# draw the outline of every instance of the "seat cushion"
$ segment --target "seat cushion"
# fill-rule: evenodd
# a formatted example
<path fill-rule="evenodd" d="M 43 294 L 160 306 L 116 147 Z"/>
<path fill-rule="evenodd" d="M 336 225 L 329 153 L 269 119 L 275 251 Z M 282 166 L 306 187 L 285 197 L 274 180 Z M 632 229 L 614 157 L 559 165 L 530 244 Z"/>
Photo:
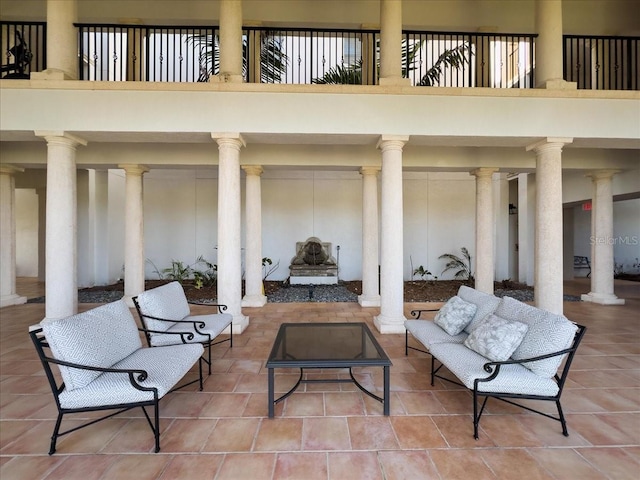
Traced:
<path fill-rule="evenodd" d="M 464 332 L 454 336 L 448 334 L 431 320 L 406 320 L 404 324 L 409 333 L 428 349 L 430 349 L 432 345 L 440 343 L 462 343 L 469 336 Z"/>
<path fill-rule="evenodd" d="M 495 313 L 503 318 L 528 324 L 528 331 L 521 343 L 512 355 L 512 359 L 519 360 L 554 353 L 570 347 L 578 327 L 564 316 L 551 313 L 524 303 L 510 297 L 503 297 Z M 522 364 L 538 375 L 552 378 L 556 373 L 565 355 Z"/>
<path fill-rule="evenodd" d="M 508 393 L 528 395 L 555 396 L 559 391 L 557 383 L 552 379 L 539 376 L 519 364 L 501 366 L 500 371 L 496 378 L 488 382 L 478 382 L 478 392 Z M 486 358 L 460 344 L 439 344 L 432 347 L 431 354 L 447 367 L 466 387 L 473 390 L 475 380 L 489 377 L 490 373 L 486 372 L 483 367 L 487 362 Z"/>
<path fill-rule="evenodd" d="M 61 319 L 45 319 L 41 323 L 45 337 L 50 346 L 51 352 L 55 359 L 89 366 L 108 368 L 132 354 L 141 347 L 140 337 L 135 320 L 124 300 L 122 299 L 73 316 Z M 94 380 L 102 372 L 59 366 L 62 377 L 68 391 L 84 387 Z"/>
<path fill-rule="evenodd" d="M 175 281 L 146 291 L 138 295 L 136 298 L 141 314 L 173 321 L 177 320 L 181 320 L 190 315 L 190 310 L 188 302 L 182 286 L 179 282 Z M 151 330 L 165 331 L 174 326 L 174 323 L 155 320 L 146 317 L 144 321 L 147 328 Z"/>
<path fill-rule="evenodd" d="M 434 318 L 434 323 L 443 329 L 450 335 L 458 335 L 472 320 L 477 309 L 476 304 L 464 301 L 459 296 L 453 296 L 443 305 Z"/>
<path fill-rule="evenodd" d="M 115 368 L 145 370 L 148 374 L 147 379 L 139 382 L 142 386 L 157 389 L 160 399 L 177 384 L 200 358 L 204 350 L 201 344 L 179 345 L 151 348 L 141 348 L 113 366 Z M 145 391 L 137 389 L 131 385 L 128 374 L 120 373 L 103 373 L 85 387 L 73 390 L 64 390 L 59 397 L 62 408 L 70 409 L 153 401 L 154 399 L 153 391 Z"/>
<path fill-rule="evenodd" d="M 464 301 L 474 303 L 477 307 L 475 314 L 472 320 L 464 329 L 467 334 L 472 332 L 479 322 L 489 314 L 494 312 L 500 302 L 500 298 L 494 296 L 480 291 L 464 285 L 460 285 L 457 296 L 464 300 Z"/>
<path fill-rule="evenodd" d="M 233 319 L 233 315 L 225 313 L 221 314 L 198 315 L 185 317 L 184 321 L 191 321 L 197 323 L 197 330 L 210 336 L 210 338 L 204 335 L 197 333 L 193 323 L 176 323 L 163 334 L 151 334 L 151 346 L 168 345 L 182 343 L 181 336 L 175 333 L 194 333 L 194 338 L 188 342 L 199 342 L 197 343 L 207 342 L 217 337 L 225 328 L 229 326 Z M 199 325 L 204 322 L 204 327 Z"/>

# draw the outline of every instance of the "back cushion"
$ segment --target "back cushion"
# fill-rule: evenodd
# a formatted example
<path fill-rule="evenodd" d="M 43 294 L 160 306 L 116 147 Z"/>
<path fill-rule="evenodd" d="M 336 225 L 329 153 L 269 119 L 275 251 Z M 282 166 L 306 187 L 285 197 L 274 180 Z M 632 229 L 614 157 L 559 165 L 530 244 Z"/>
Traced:
<path fill-rule="evenodd" d="M 489 314 L 494 312 L 500 302 L 500 298 L 494 296 L 480 291 L 464 285 L 460 285 L 458 292 L 458 296 L 467 302 L 474 303 L 477 307 L 474 317 L 471 321 L 463 330 L 467 333 L 471 333 L 481 320 L 482 320 Z"/>
<path fill-rule="evenodd" d="M 59 319 L 45 319 L 40 323 L 54 358 L 61 360 L 89 366 L 109 368 L 141 347 L 141 341 L 135 320 L 124 300 L 119 300 L 67 318 Z M 60 371 L 68 391 L 86 386 L 102 373 L 100 372 L 60 366 Z"/>
<path fill-rule="evenodd" d="M 169 320 L 182 320 L 190 314 L 190 309 L 182 285 L 176 281 L 146 291 L 137 296 L 138 305 L 142 314 Z M 165 331 L 172 327 L 175 323 L 157 321 L 145 317 L 144 322 L 149 330 Z"/>
<path fill-rule="evenodd" d="M 577 330 L 577 326 L 565 317 L 526 304 L 510 297 L 503 297 L 495 313 L 496 315 L 509 320 L 521 322 L 529 326 L 528 330 L 523 340 L 512 355 L 511 359 L 520 360 L 552 353 L 568 348 L 572 345 L 575 334 Z M 522 364 L 527 368 L 538 375 L 549 378 L 555 376 L 564 356 L 557 356 L 551 358 Z"/>

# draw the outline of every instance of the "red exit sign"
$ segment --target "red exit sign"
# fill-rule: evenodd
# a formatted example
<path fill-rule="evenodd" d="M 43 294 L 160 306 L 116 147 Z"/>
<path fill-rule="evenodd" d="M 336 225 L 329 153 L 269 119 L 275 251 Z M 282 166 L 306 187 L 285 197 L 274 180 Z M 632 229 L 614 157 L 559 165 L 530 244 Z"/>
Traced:
<path fill-rule="evenodd" d="M 592 209 L 592 204 L 591 202 L 587 202 L 582 204 L 582 210 L 585 211 L 591 211 Z"/>

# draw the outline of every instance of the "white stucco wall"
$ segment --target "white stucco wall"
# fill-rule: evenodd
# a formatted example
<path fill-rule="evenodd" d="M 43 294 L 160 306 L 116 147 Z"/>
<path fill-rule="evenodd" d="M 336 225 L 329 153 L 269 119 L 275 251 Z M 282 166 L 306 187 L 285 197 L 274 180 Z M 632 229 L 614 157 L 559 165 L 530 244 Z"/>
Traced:
<path fill-rule="evenodd" d="M 27 277 L 38 277 L 38 197 L 34 189 L 15 189 L 16 221 L 16 276 Z"/>

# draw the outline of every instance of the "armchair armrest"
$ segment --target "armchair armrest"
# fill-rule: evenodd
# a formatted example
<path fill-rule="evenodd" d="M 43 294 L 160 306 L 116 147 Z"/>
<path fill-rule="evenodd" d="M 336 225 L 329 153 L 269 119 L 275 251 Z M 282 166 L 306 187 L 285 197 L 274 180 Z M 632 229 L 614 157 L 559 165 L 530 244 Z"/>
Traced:
<path fill-rule="evenodd" d="M 101 372 L 102 373 L 119 373 L 128 374 L 130 383 L 133 387 L 139 390 L 148 391 L 156 391 L 157 389 L 153 387 L 145 387 L 139 383 L 145 381 L 148 377 L 148 371 L 141 369 L 122 369 L 102 367 L 97 367 L 60 360 L 48 356 L 44 356 L 43 359 L 48 362 L 72 368 Z"/>
<path fill-rule="evenodd" d="M 213 307 L 217 307 L 218 308 L 218 312 L 221 313 L 225 312 L 228 308 L 228 306 L 224 304 L 219 304 L 203 302 L 193 301 L 188 301 L 189 304 L 194 305 Z"/>
<path fill-rule="evenodd" d="M 151 333 L 155 334 L 174 335 L 180 335 L 182 343 L 188 343 L 193 340 L 194 336 L 193 332 L 174 332 L 155 330 L 148 329 L 142 328 L 138 328 L 138 330 L 147 334 Z M 192 323 L 191 321 L 187 323 Z"/>
<path fill-rule="evenodd" d="M 425 312 L 436 312 L 440 310 L 440 308 L 432 308 L 430 309 L 419 309 L 413 310 L 410 312 L 412 316 L 416 317 L 416 319 L 420 319 L 422 313 Z"/>

